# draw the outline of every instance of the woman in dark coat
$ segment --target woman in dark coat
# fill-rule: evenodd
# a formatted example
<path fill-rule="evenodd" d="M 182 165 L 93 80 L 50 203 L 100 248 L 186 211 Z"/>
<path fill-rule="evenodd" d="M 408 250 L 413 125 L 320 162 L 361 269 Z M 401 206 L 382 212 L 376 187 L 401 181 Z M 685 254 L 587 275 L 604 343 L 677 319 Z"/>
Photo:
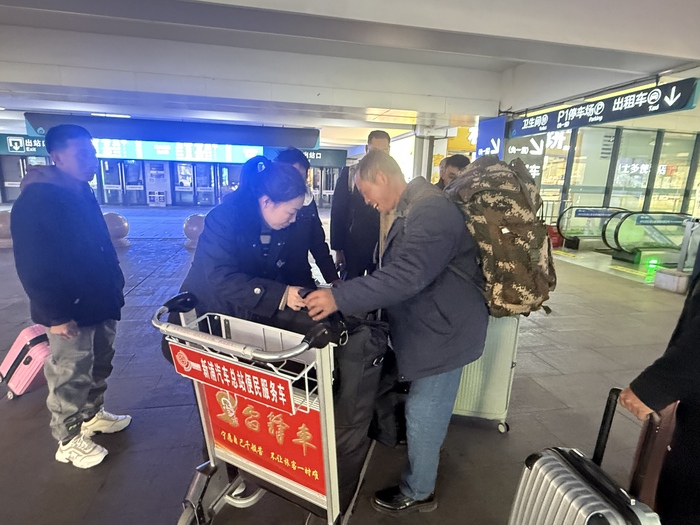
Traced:
<path fill-rule="evenodd" d="M 207 215 L 190 270 L 180 290 L 192 292 L 199 300 L 197 313 L 214 312 L 252 320 L 267 320 L 287 307 L 298 311 L 304 306 L 298 294 L 299 287 L 310 284 L 305 282 L 292 282 L 287 278 L 288 246 L 289 226 L 295 222 L 297 213 L 302 208 L 306 191 L 305 183 L 293 167 L 282 164 L 272 163 L 263 157 L 255 157 L 243 167 L 241 184 L 238 190 L 228 196 Z"/>

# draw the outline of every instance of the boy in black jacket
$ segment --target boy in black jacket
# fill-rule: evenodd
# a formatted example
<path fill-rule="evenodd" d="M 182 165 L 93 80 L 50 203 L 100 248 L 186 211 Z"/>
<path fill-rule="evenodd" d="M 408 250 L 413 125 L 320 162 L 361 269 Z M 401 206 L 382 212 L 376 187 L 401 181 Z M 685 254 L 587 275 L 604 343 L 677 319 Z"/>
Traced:
<path fill-rule="evenodd" d="M 31 171 L 22 183 L 22 193 L 12 209 L 11 227 L 17 273 L 29 298 L 32 321 L 46 326 L 52 355 L 46 362 L 44 369 L 49 389 L 47 405 L 51 413 L 51 430 L 59 445 L 55 456 L 58 461 L 82 468 L 90 468 L 100 463 L 108 452 L 89 438 L 96 433 L 111 433 L 121 431 L 131 423 L 131 416 L 117 416 L 104 411 L 103 406 L 106 381 L 112 371 L 113 345 L 121 309 L 124 304 L 123 292 L 124 280 L 102 213 L 89 184 L 99 166 L 89 132 L 76 125 L 61 125 L 50 129 L 45 138 L 46 148 L 56 166 Z"/>

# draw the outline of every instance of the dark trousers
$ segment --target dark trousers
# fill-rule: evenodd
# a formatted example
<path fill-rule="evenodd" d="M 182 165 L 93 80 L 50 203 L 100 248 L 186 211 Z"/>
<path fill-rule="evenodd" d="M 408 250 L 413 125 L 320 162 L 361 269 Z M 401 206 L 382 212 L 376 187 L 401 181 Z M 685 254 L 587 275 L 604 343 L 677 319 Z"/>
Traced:
<path fill-rule="evenodd" d="M 695 525 L 700 524 L 700 407 L 684 405 L 682 401 L 678 409 L 676 428 L 671 447 L 660 476 L 657 493 L 656 506 L 663 525 Z"/>

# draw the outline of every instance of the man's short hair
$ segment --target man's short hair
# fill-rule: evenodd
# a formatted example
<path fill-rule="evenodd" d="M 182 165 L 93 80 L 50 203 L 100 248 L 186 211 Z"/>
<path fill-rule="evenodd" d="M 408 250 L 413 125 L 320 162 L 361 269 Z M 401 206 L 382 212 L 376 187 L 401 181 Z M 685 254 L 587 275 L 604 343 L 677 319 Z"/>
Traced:
<path fill-rule="evenodd" d="M 404 179 L 404 176 L 396 160 L 387 153 L 379 150 L 371 150 L 363 157 L 359 163 L 356 173 L 363 181 L 375 182 L 377 173 L 380 171 L 389 177 Z"/>
<path fill-rule="evenodd" d="M 44 140 L 46 149 L 49 154 L 55 151 L 59 151 L 65 149 L 67 146 L 68 140 L 85 138 L 92 141 L 92 137 L 88 130 L 80 126 L 72 124 L 64 124 L 50 128 L 46 134 Z"/>
<path fill-rule="evenodd" d="M 386 140 L 390 145 L 391 139 L 389 135 L 386 131 L 380 130 L 373 130 L 368 136 L 367 140 L 367 144 L 370 144 L 374 140 Z"/>
<path fill-rule="evenodd" d="M 279 152 L 275 160 L 277 162 L 290 165 L 299 164 L 306 170 L 310 169 L 310 163 L 308 159 L 304 153 L 300 150 L 294 147 L 290 147 L 286 149 Z"/>
<path fill-rule="evenodd" d="M 461 170 L 468 166 L 470 162 L 469 158 L 464 155 L 459 154 L 455 154 L 447 158 L 445 163 L 445 167 L 453 166 L 460 170 Z"/>

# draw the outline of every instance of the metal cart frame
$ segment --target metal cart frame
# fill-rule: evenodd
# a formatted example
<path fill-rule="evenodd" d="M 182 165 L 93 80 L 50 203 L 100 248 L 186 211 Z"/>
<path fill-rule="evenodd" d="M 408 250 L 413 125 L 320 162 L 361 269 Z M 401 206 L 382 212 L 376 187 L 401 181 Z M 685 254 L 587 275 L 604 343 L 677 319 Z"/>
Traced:
<path fill-rule="evenodd" d="M 232 317 L 210 313 L 199 317 L 194 313 L 195 297 L 185 293 L 170 300 L 154 314 L 152 324 L 164 334 L 173 356 L 176 371 L 193 382 L 209 459 L 197 469 L 183 502 L 184 511 L 178 523 L 182 525 L 207 525 L 227 505 L 245 509 L 259 502 L 267 490 L 258 487 L 249 495 L 240 472 L 248 473 L 294 499 L 310 503 L 320 514 L 325 513 L 328 525 L 348 520 L 355 500 L 343 517 L 340 510 L 332 386 L 333 350 L 328 330 L 320 324 L 306 336 Z M 237 439 L 235 430 L 249 432 L 255 427 L 259 439 L 272 444 L 273 450 L 268 457 L 269 447 L 252 445 L 246 451 L 242 437 Z M 293 454 L 298 458 L 301 448 L 305 459 L 308 450 L 323 462 L 321 470 L 297 466 Z M 287 405 L 283 406 L 275 393 L 275 402 L 264 394 L 279 385 L 280 398 L 288 392 Z M 170 312 L 179 312 L 181 325 L 160 321 L 161 317 Z M 246 371 L 246 383 L 250 389 L 232 386 L 241 371 Z M 262 415 L 262 410 L 268 412 L 268 422 L 245 428 L 255 422 L 250 418 Z M 309 421 L 300 426 L 296 439 L 285 440 L 284 431 L 293 434 L 298 421 Z M 235 408 L 241 401 L 249 406 L 244 426 L 241 422 L 246 416 Z M 238 474 L 230 481 L 225 465 L 236 467 Z M 223 420 L 231 427 L 231 431 L 220 430 Z M 319 427 L 321 435 L 313 435 L 314 444 L 308 436 Z M 275 452 L 273 437 L 284 457 Z M 371 448 L 364 463 L 366 468 L 372 453 Z M 269 390 L 264 378 L 270 378 Z M 266 391 L 259 389 L 264 383 Z"/>

